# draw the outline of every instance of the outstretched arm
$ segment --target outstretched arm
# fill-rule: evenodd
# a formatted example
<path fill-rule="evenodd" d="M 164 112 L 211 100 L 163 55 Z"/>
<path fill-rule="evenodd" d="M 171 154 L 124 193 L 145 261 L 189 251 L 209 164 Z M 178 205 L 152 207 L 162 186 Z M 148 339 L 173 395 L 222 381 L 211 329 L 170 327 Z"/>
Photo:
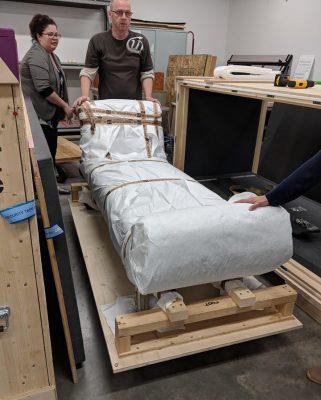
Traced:
<path fill-rule="evenodd" d="M 264 196 L 252 197 L 236 201 L 236 203 L 249 203 L 253 205 L 248 210 L 254 210 L 259 207 L 270 205 L 275 206 L 281 205 L 293 200 L 302 195 L 309 189 L 321 182 L 321 150 L 317 154 L 308 160 L 298 168 L 278 185 Z"/>

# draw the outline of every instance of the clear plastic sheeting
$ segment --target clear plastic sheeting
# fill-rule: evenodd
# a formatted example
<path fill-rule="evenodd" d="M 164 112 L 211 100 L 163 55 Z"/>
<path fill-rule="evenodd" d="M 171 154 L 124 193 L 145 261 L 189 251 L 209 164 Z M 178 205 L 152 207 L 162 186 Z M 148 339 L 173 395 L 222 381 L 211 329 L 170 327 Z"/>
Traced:
<path fill-rule="evenodd" d="M 234 204 L 235 198 L 244 197 L 244 193 L 234 196 L 227 202 L 166 161 L 163 149 L 163 136 L 160 126 L 151 125 L 147 130 L 140 124 L 99 124 L 93 120 L 83 125 L 81 144 L 85 150 L 81 169 L 91 189 L 94 199 L 108 224 L 111 238 L 122 259 L 129 279 L 138 289 L 141 294 L 145 294 L 250 275 L 258 275 L 273 270 L 292 256 L 292 244 L 291 227 L 288 213 L 280 207 L 268 207 L 249 212 L 249 204 Z M 106 100 L 93 102 L 91 106 L 97 109 L 110 107 L 139 112 L 139 102 L 120 100 Z M 144 108 L 155 115 L 153 103 L 144 102 Z M 85 121 L 88 117 L 88 110 L 87 115 L 80 113 Z M 148 153 L 146 144 L 153 144 Z M 122 151 L 121 140 L 126 142 Z M 93 133 L 92 125 L 96 125 Z M 95 138 L 97 133 L 100 139 Z"/>

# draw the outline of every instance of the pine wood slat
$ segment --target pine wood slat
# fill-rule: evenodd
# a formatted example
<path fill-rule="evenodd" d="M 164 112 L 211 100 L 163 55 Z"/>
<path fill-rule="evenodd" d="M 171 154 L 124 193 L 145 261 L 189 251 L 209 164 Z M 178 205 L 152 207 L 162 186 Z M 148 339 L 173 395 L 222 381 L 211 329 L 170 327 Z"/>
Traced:
<path fill-rule="evenodd" d="M 321 294 L 321 277 L 320 277 L 311 271 L 300 264 L 296 261 L 292 259 L 290 261 L 283 264 L 284 267 L 293 274 L 303 281 L 313 289 Z"/>

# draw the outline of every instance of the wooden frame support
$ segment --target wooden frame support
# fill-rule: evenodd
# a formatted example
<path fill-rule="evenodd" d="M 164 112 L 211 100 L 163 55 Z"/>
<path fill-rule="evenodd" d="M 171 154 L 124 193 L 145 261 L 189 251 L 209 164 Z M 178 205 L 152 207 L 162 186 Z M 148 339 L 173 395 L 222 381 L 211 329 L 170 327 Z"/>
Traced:
<path fill-rule="evenodd" d="M 194 303 L 186 306 L 186 318 L 184 322 L 186 328 L 189 324 L 189 331 L 201 331 L 199 323 L 206 321 L 217 327 L 217 320 L 224 317 L 237 316 L 244 314 L 243 323 L 251 321 L 254 314 L 257 319 L 257 317 L 263 317 L 262 324 L 267 324 L 270 318 L 280 320 L 292 319 L 293 309 L 297 294 L 288 284 L 274 287 L 255 290 L 256 301 L 254 305 L 240 308 L 230 296 L 223 296 Z M 149 348 L 157 349 L 163 347 L 168 342 L 168 338 L 157 339 L 157 332 L 177 327 L 169 318 L 165 312 L 159 309 L 153 309 L 151 310 L 116 316 L 116 333 L 115 340 L 117 349 L 120 356 L 124 354 L 137 354 Z M 189 335 L 184 339 L 188 342 L 194 341 L 194 336 Z M 258 311 L 250 316 L 245 314 Z M 173 331 L 168 334 L 173 337 Z M 156 336 L 151 335 L 156 331 Z M 185 336 L 178 333 L 177 336 Z M 227 320 L 231 323 L 231 318 Z"/>
<path fill-rule="evenodd" d="M 71 183 L 71 200 L 74 202 L 78 202 L 79 198 L 79 191 L 80 193 L 83 187 L 88 187 L 88 184 L 84 182 L 79 182 L 81 183 L 76 182 L 78 183 Z"/>
<path fill-rule="evenodd" d="M 252 306 L 256 303 L 256 297 L 254 293 L 250 290 L 246 288 L 242 287 L 244 288 L 236 288 L 232 289 L 229 293 L 230 296 L 233 300 L 240 308 Z"/>
<path fill-rule="evenodd" d="M 186 321 L 188 318 L 189 313 L 188 308 L 185 304 L 183 300 L 176 300 L 166 309 L 166 313 L 169 320 L 171 322 Z"/>

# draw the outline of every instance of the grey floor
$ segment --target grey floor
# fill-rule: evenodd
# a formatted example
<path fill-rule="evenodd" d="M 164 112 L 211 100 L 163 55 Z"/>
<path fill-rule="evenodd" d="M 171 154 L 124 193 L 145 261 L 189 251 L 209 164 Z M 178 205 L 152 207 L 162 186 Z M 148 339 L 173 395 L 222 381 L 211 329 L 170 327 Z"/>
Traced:
<path fill-rule="evenodd" d="M 187 400 L 192 399 L 213 400 L 249 399 L 272 400 L 321 399 L 321 386 L 310 382 L 306 377 L 306 370 L 311 366 L 321 364 L 321 326 L 299 309 L 295 309 L 295 314 L 304 325 L 302 329 L 224 348 L 174 360 L 114 375 L 112 371 L 98 316 L 70 211 L 67 196 L 60 196 L 64 220 L 81 323 L 86 355 L 86 360 L 78 371 L 79 381 L 76 385 L 72 383 L 66 355 L 62 345 L 53 340 L 53 347 L 58 400 L 103 400 L 167 400 Z M 71 180 L 78 180 L 77 169 L 67 168 Z"/>

